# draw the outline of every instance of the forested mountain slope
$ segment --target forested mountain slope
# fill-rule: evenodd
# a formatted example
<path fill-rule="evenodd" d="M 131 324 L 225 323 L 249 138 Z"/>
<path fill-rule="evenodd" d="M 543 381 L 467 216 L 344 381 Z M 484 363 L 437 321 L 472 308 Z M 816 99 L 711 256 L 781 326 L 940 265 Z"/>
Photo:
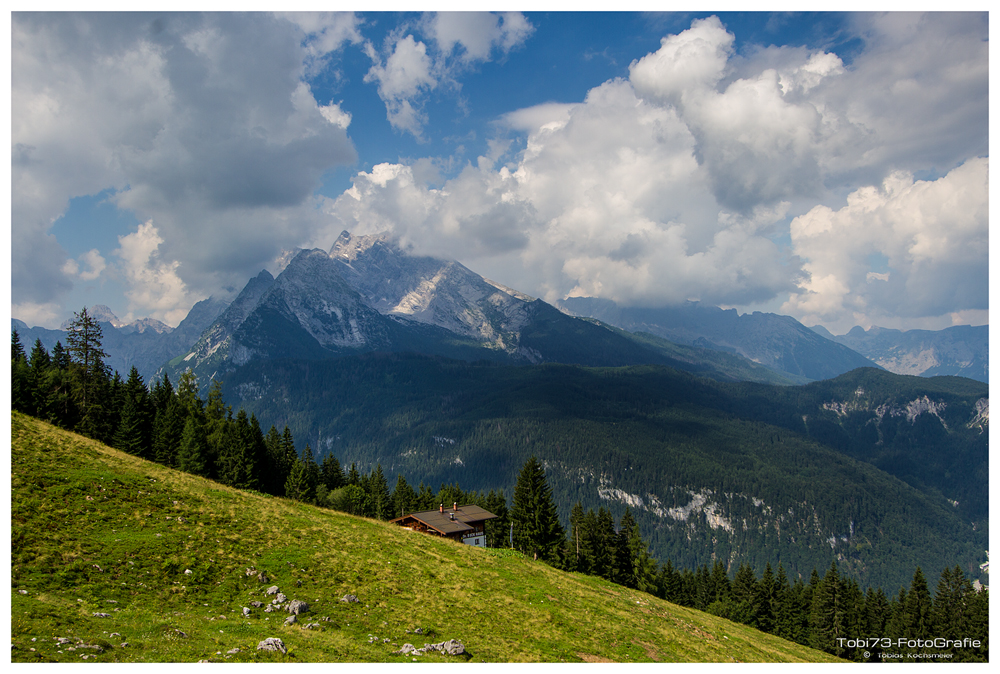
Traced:
<path fill-rule="evenodd" d="M 231 372 L 223 388 L 226 399 L 258 415 L 263 425 L 289 425 L 299 443 L 308 442 L 320 456 L 332 451 L 344 465 L 355 462 L 365 471 L 379 463 L 387 475 L 403 474 L 411 483 L 460 483 L 464 488 L 486 490 L 512 484 L 516 469 L 533 453 L 544 461 L 564 517 L 577 499 L 586 507 L 606 505 L 618 512 L 630 506 L 656 557 L 692 567 L 721 559 L 728 564 L 751 563 L 759 572 L 766 562 L 783 563 L 790 574 L 807 574 L 837 558 L 846 572 L 892 593 L 907 582 L 914 566 L 936 569 L 959 564 L 969 573 L 979 564 L 987 541 L 986 519 L 972 519 L 979 511 L 972 495 L 985 495 L 986 446 L 977 430 L 985 423 L 979 407 L 985 391 L 966 380 L 930 381 L 929 389 L 911 389 L 911 380 L 871 369 L 805 387 L 721 384 L 662 367 L 595 369 L 555 365 L 520 367 L 450 361 L 409 355 L 369 355 L 330 361 L 273 361 Z M 831 408 L 862 385 L 875 393 L 881 385 L 899 388 L 900 400 L 927 399 L 940 413 L 909 417 L 888 411 L 877 428 Z M 923 484 L 901 469 L 891 476 L 889 454 L 879 455 L 877 430 L 888 434 L 891 421 L 897 437 L 919 444 L 934 421 L 943 429 L 928 432 L 949 445 L 927 445 L 941 475 L 927 475 Z M 834 433 L 836 427 L 848 438 L 848 446 L 828 446 Z M 949 476 L 972 470 L 968 482 L 955 483 Z"/>

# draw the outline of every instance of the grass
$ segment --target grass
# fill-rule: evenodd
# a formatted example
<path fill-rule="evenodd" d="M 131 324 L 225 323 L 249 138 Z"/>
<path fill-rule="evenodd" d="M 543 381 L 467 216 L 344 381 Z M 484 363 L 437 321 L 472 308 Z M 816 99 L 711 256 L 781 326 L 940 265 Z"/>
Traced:
<path fill-rule="evenodd" d="M 586 575 L 563 573 L 511 551 L 476 549 L 390 525 L 264 495 L 241 492 L 136 458 L 23 415 L 12 413 L 11 606 L 12 662 L 385 662 L 440 661 L 487 662 L 630 662 L 835 661 L 831 656 L 713 616 L 685 608 Z M 289 613 L 253 607 L 250 602 L 270 602 L 264 590 L 276 584 L 288 599 L 303 599 L 311 607 L 294 626 L 283 625 Z M 407 642 L 419 647 L 455 638 L 465 646 L 466 655 L 448 656 L 432 651 L 420 656 L 394 654 Z M 267 637 L 279 637 L 288 648 L 285 654 L 255 649 Z M 339 601 L 347 593 L 359 597 L 358 604 Z"/>

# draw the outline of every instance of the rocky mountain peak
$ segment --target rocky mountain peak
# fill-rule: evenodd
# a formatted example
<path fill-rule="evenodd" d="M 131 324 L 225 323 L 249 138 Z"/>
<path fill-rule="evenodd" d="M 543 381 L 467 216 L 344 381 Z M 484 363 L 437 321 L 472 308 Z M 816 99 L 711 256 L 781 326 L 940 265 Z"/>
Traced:
<path fill-rule="evenodd" d="M 391 234 L 387 231 L 371 235 L 361 235 L 355 236 L 345 230 L 340 235 L 329 252 L 330 258 L 339 258 L 349 263 L 370 250 L 374 246 L 381 244 L 388 244 L 398 252 L 402 252 L 393 240 Z"/>
<path fill-rule="evenodd" d="M 98 304 L 87 308 L 89 316 L 99 322 L 105 322 L 110 323 L 113 327 L 118 328 L 126 326 L 113 312 L 107 305 Z M 72 322 L 72 319 L 68 319 L 60 325 L 60 330 L 68 330 Z"/>

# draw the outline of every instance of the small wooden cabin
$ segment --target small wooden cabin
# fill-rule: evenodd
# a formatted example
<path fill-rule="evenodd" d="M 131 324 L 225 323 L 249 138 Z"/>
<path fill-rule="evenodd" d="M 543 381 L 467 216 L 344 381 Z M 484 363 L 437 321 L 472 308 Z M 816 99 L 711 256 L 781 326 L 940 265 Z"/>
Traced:
<path fill-rule="evenodd" d="M 391 520 L 390 522 L 412 530 L 441 536 L 478 547 L 486 547 L 485 522 L 498 516 L 476 505 L 459 505 L 455 502 L 451 509 L 445 509 L 442 503 L 437 510 L 416 512 Z"/>

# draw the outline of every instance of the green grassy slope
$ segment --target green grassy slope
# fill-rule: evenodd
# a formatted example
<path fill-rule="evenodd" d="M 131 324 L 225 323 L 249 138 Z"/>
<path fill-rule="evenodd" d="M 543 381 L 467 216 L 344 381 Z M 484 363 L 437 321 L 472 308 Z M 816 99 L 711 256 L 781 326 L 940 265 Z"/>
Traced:
<path fill-rule="evenodd" d="M 153 464 L 16 413 L 12 415 L 11 611 L 12 661 L 21 662 L 301 661 L 386 662 L 450 660 L 480 662 L 557 661 L 832 661 L 833 657 L 736 624 L 590 577 L 560 572 L 512 553 L 476 549 L 394 527 L 277 498 L 243 493 Z M 296 625 L 284 626 L 288 613 L 252 607 L 251 601 L 269 602 L 263 591 L 271 585 L 311 606 Z M 393 655 L 406 642 L 418 647 L 451 639 L 464 643 L 466 655 Z M 289 650 L 286 655 L 255 650 L 259 641 L 279 637 Z M 359 603 L 340 602 L 347 593 L 357 595 Z"/>

